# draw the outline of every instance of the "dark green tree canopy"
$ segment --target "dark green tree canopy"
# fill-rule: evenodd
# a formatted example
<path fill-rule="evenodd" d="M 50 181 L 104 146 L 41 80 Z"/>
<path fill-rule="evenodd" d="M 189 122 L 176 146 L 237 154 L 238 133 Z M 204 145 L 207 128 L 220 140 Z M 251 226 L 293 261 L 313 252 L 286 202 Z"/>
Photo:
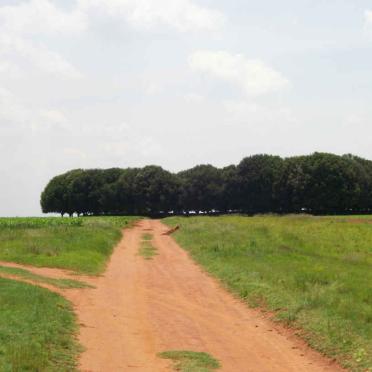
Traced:
<path fill-rule="evenodd" d="M 270 212 L 283 213 L 295 213 L 306 212 L 315 214 L 344 213 L 368 213 L 372 211 L 372 161 L 348 154 L 343 156 L 325 153 L 315 153 L 310 155 L 285 158 L 263 154 L 246 157 L 237 166 L 233 165 L 220 169 L 210 165 L 202 165 L 174 174 L 154 165 L 140 168 L 87 169 L 76 169 L 55 177 L 47 185 L 41 195 L 41 204 L 43 213 L 79 214 L 121 214 L 154 215 L 172 213 L 204 212 L 223 213 L 236 212 L 253 214 Z"/>
<path fill-rule="evenodd" d="M 222 195 L 223 189 L 222 172 L 218 169 L 211 165 L 199 165 L 191 169 L 178 173 L 178 176 L 181 181 L 180 205 L 183 210 L 188 211 L 210 211 L 218 208 Z"/>
<path fill-rule="evenodd" d="M 255 213 L 271 212 L 276 211 L 277 207 L 275 204 L 274 185 L 283 167 L 283 161 L 279 156 L 263 155 L 255 155 L 246 158 L 241 161 L 237 168 L 238 193 L 239 197 L 239 204 L 246 212 Z"/>

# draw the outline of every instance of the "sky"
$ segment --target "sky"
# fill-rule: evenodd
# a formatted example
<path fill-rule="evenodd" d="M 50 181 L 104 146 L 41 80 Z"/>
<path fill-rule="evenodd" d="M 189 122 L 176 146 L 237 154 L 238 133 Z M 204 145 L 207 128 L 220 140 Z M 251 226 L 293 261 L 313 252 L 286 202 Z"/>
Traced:
<path fill-rule="evenodd" d="M 0 216 L 41 216 L 39 201 L 41 191 L 53 176 L 74 168 L 134 167 L 155 164 L 173 172 L 208 163 L 220 167 L 238 163 L 243 157 L 259 153 L 269 153 L 285 157 L 321 151 L 341 154 L 349 152 L 372 160 L 372 0 L 367 0 L 123 0 L 0 0 Z"/>

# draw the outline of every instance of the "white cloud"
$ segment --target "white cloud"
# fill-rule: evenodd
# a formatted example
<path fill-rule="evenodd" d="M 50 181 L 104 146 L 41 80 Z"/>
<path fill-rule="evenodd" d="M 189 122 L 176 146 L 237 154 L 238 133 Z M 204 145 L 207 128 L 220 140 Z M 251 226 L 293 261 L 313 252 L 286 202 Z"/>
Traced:
<path fill-rule="evenodd" d="M 29 112 L 17 99 L 9 90 L 0 87 L 0 127 L 5 127 L 5 124 L 9 122 L 15 122 L 23 124 L 27 119 Z"/>
<path fill-rule="evenodd" d="M 0 7 L 0 23 L 2 29 L 9 33 L 16 34 L 25 34 L 29 35 L 50 33 L 71 34 L 85 30 L 87 26 L 86 16 L 77 9 L 70 12 L 65 12 L 59 9 L 51 2 L 47 0 L 33 0 L 22 2 L 16 5 Z"/>
<path fill-rule="evenodd" d="M 194 52 L 189 59 L 189 63 L 192 69 L 199 72 L 204 73 L 212 77 L 217 78 L 241 87 L 248 95 L 256 96 L 274 91 L 279 90 L 288 85 L 288 81 L 283 75 L 259 60 L 251 60 L 246 58 L 240 54 L 231 54 L 225 51 L 204 51 Z"/>
<path fill-rule="evenodd" d="M 366 10 L 364 14 L 365 15 L 365 19 L 368 24 L 372 24 L 372 10 Z"/>
<path fill-rule="evenodd" d="M 161 84 L 154 82 L 150 82 L 146 81 L 145 83 L 144 81 L 144 92 L 149 95 L 154 95 L 161 94 L 163 91 L 164 90 L 162 84 Z"/>
<path fill-rule="evenodd" d="M 0 6 L 0 56 L 3 64 L 6 64 L 8 70 L 16 70 L 20 71 L 19 64 L 22 60 L 43 71 L 55 75 L 60 75 L 64 77 L 73 78 L 81 77 L 81 74 L 67 61 L 58 53 L 50 50 L 45 43 L 42 43 L 43 37 L 49 37 L 55 34 L 59 34 L 69 36 L 81 32 L 87 28 L 87 21 L 85 15 L 77 9 L 70 12 L 64 12 L 53 5 L 53 3 L 47 0 L 32 0 L 8 6 Z"/>
<path fill-rule="evenodd" d="M 365 30 L 369 36 L 372 36 L 372 10 L 365 10 L 364 14 L 365 22 Z"/>
<path fill-rule="evenodd" d="M 61 111 L 53 109 L 41 109 L 39 113 L 40 116 L 49 122 L 57 124 L 63 125 L 67 123 L 67 119 L 66 117 Z"/>
<path fill-rule="evenodd" d="M 2 62 L 0 72 L 6 68 L 14 70 L 18 69 L 19 57 L 31 63 L 39 69 L 47 73 L 70 78 L 81 78 L 81 73 L 61 55 L 50 49 L 45 41 L 56 35 L 68 37 L 83 33 L 89 29 L 96 19 L 114 19 L 127 24 L 136 29 L 147 30 L 164 26 L 172 28 L 182 32 L 197 30 L 213 31 L 222 27 L 225 21 L 224 15 L 219 11 L 198 5 L 191 0 L 76 0 L 71 10 L 64 10 L 58 7 L 50 0 L 29 0 L 12 5 L 0 6 L 0 58 Z"/>
<path fill-rule="evenodd" d="M 200 6 L 191 0 L 88 0 L 79 0 L 79 9 L 86 13 L 94 12 L 95 14 L 99 13 L 100 15 L 105 14 L 113 18 L 121 19 L 127 22 L 136 29 L 151 29 L 161 26 L 167 26 L 175 29 L 181 32 L 200 30 L 214 31 L 220 29 L 225 24 L 225 17 L 220 11 Z"/>
<path fill-rule="evenodd" d="M 297 124 L 297 120 L 291 109 L 287 107 L 272 107 L 265 105 L 261 105 L 253 102 L 243 101 L 226 101 L 222 104 L 229 115 L 229 117 L 239 122 L 244 122 L 249 123 L 253 122 L 268 125 L 272 124 L 276 126 L 281 126 L 284 122 L 288 127 L 288 124 L 293 125 Z"/>
<path fill-rule="evenodd" d="M 20 37 L 12 35 L 0 35 L 0 56 L 4 56 L 9 59 L 5 62 L 8 66 L 18 71 L 19 69 L 15 61 L 19 58 L 25 59 L 35 67 L 47 73 L 61 76 L 69 78 L 80 78 L 82 75 L 74 66 L 67 61 L 59 54 L 50 50 L 42 44 L 30 41 Z"/>
<path fill-rule="evenodd" d="M 225 24 L 225 17 L 223 13 L 217 10 L 198 5 L 192 0 L 77 0 L 71 11 L 65 11 L 55 6 L 51 0 L 29 0 L 14 5 L 0 6 L 0 24 L 2 30 L 14 34 L 25 34 L 29 35 L 42 34 L 64 34 L 68 35 L 86 31 L 94 16 L 102 18 L 107 17 L 119 19 L 129 23 L 132 27 L 140 29 L 150 29 L 160 26 L 168 26 L 183 32 L 187 31 L 200 30 L 214 31 L 220 29 Z"/>
<path fill-rule="evenodd" d="M 105 157 L 110 157 L 119 159 L 130 156 L 135 157 L 141 161 L 145 159 L 151 159 L 151 161 L 163 152 L 162 146 L 151 136 L 144 136 L 143 133 L 138 132 L 136 128 L 125 123 L 118 123 L 116 124 L 111 124 L 106 126 L 105 129 L 99 128 L 99 132 L 101 132 L 101 137 L 105 139 L 100 146 L 100 153 L 105 154 Z"/>
<path fill-rule="evenodd" d="M 7 61 L 0 61 L 0 75 L 1 77 L 12 78 L 18 78 L 22 76 L 22 74 L 19 68 L 13 64 L 12 64 Z"/>
<path fill-rule="evenodd" d="M 203 102 L 205 98 L 205 97 L 199 94 L 195 93 L 189 93 L 184 96 L 185 100 L 191 103 L 194 103 L 199 104 Z"/>
<path fill-rule="evenodd" d="M 80 150 L 82 149 L 66 147 L 62 151 L 65 156 L 73 158 L 77 158 L 81 160 L 84 160 L 88 158 L 88 156 L 85 151 Z"/>
<path fill-rule="evenodd" d="M 37 131 L 37 132 L 50 130 L 58 126 L 65 126 L 67 120 L 65 116 L 61 111 L 54 109 L 36 109 L 22 101 L 10 91 L 2 88 L 0 88 L 0 129 L 5 130 Z"/>

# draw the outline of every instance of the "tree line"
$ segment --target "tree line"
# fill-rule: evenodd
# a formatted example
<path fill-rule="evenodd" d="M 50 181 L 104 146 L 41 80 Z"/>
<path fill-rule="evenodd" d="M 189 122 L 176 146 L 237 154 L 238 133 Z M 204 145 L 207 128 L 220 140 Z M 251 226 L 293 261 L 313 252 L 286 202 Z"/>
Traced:
<path fill-rule="evenodd" d="M 217 168 L 211 165 L 200 165 L 178 173 L 172 173 L 158 166 L 147 166 L 142 168 L 82 169 L 73 170 L 55 177 L 48 183 L 41 195 L 41 204 L 43 213 L 51 213 L 87 215 L 155 215 L 172 213 L 177 214 L 200 213 L 245 213 L 249 214 L 266 213 L 293 213 L 336 214 L 368 213 L 372 211 L 372 161 L 352 155 L 339 156 L 327 153 L 315 153 L 310 155 L 285 158 L 263 154 L 246 157 L 237 165 L 232 165 L 222 168 Z"/>

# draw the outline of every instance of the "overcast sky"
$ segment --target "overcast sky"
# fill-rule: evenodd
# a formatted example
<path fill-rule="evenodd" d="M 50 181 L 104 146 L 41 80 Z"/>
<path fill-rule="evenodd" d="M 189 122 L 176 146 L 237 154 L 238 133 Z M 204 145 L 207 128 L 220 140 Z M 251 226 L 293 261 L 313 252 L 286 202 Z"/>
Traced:
<path fill-rule="evenodd" d="M 353 153 L 372 160 L 372 0 L 365 0 L 43 0 L 0 0 L 0 216 L 40 215 L 39 196 L 50 177 L 73 168 L 112 167 L 130 167 L 156 164 L 174 172 L 203 162 L 220 166 L 237 163 L 245 156 L 257 153 L 268 153 L 286 156 L 322 151 L 338 153 Z"/>

